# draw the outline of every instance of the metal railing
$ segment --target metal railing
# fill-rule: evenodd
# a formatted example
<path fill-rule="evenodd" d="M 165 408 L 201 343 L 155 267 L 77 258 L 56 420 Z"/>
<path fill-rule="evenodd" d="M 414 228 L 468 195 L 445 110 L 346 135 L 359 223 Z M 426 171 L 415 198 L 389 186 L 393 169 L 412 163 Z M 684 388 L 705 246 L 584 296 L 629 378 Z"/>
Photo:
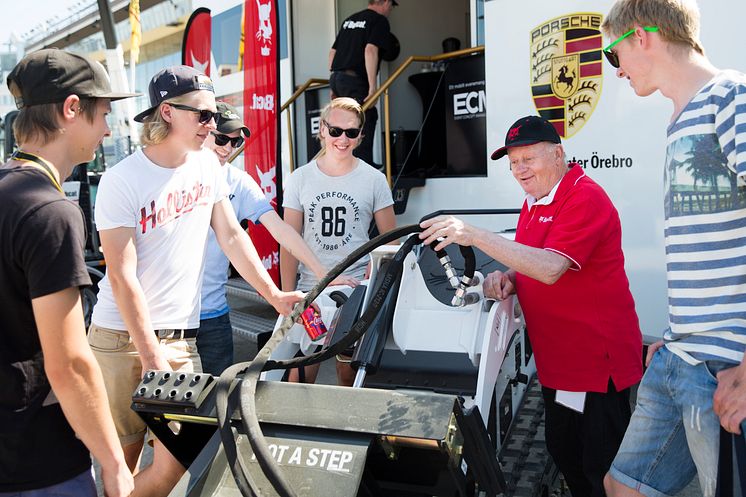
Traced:
<path fill-rule="evenodd" d="M 290 105 L 309 89 L 318 88 L 316 87 L 328 85 L 328 79 L 313 78 L 308 80 L 296 90 L 293 94 L 280 108 L 280 114 L 286 110 L 289 109 Z M 290 172 L 292 173 L 294 169 L 294 155 L 293 134 L 291 113 L 289 112 L 285 115 L 287 116 L 288 138 L 290 152 L 289 155 L 289 160 Z"/>
<path fill-rule="evenodd" d="M 393 186 L 391 164 L 391 134 L 389 104 L 389 88 L 413 62 L 436 62 L 473 54 L 484 52 L 484 46 L 478 46 L 431 56 L 410 56 L 398 67 L 363 104 L 363 110 L 371 108 L 382 94 L 384 98 L 384 107 L 385 165 L 385 172 L 389 186 Z M 287 101 L 280 108 L 281 113 L 288 109 L 295 101 L 309 89 L 317 88 L 328 84 L 328 79 L 312 78 L 299 87 Z M 287 112 L 288 139 L 290 151 L 289 157 L 291 173 L 294 169 L 294 150 L 291 112 Z M 229 158 L 230 162 L 243 151 L 244 144 Z"/>
<path fill-rule="evenodd" d="M 384 96 L 384 126 L 385 148 L 385 170 L 388 183 L 390 187 L 393 186 L 391 166 L 391 135 L 389 105 L 389 94 L 388 89 L 413 62 L 435 62 L 459 57 L 472 54 L 484 52 L 484 46 L 478 46 L 431 56 L 411 56 L 402 63 L 377 90 L 373 95 L 364 102 L 363 109 L 366 110 L 374 105 L 378 98 L 383 94 Z"/>
<path fill-rule="evenodd" d="M 292 103 L 293 103 L 309 89 L 311 89 L 327 85 L 329 81 L 327 79 L 313 78 L 308 80 L 296 90 L 293 94 L 280 108 L 280 113 L 281 113 L 288 109 Z M 294 152 L 292 122 L 290 112 L 287 112 L 288 139 L 290 151 L 289 158 L 290 172 L 294 171 Z M 238 149 L 234 150 L 233 154 L 229 157 L 228 162 L 231 162 L 243 152 L 246 145 L 245 141 Z"/>

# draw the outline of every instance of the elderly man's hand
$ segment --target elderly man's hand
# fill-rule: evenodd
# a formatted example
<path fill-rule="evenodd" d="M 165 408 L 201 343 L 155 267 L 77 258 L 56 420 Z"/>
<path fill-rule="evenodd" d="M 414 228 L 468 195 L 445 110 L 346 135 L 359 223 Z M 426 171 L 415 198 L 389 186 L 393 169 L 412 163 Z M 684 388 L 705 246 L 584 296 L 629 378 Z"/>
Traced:
<path fill-rule="evenodd" d="M 515 293 L 514 285 L 508 274 L 500 271 L 496 271 L 486 276 L 483 286 L 483 289 L 485 297 L 500 300 L 504 299 Z"/>
<path fill-rule="evenodd" d="M 718 385 L 713 398 L 713 409 L 720 419 L 721 426 L 730 433 L 741 434 L 740 425 L 746 418 L 746 366 L 742 363 L 741 365 L 720 371 L 717 375 Z"/>
<path fill-rule="evenodd" d="M 444 238 L 436 245 L 435 250 L 439 250 L 453 243 L 464 246 L 470 246 L 474 244 L 475 228 L 452 216 L 438 216 L 424 221 L 419 225 L 425 230 L 419 234 L 420 239 L 424 239 L 424 244 L 428 245 L 440 238 Z"/>

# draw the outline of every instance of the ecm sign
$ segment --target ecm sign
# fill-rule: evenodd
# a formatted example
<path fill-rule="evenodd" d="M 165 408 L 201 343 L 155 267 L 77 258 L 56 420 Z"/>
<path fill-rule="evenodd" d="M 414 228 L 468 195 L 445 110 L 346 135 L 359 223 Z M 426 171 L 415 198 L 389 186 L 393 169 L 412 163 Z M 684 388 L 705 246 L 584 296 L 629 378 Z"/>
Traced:
<path fill-rule="evenodd" d="M 453 112 L 454 116 L 460 116 L 480 114 L 485 112 L 485 105 L 486 95 L 484 89 L 477 91 L 473 91 L 461 93 L 457 93 L 453 95 Z"/>
<path fill-rule="evenodd" d="M 446 116 L 446 147 L 447 153 L 446 176 L 487 176 L 486 139 L 486 98 L 484 54 L 475 54 L 470 56 L 458 58 L 449 62 L 444 79 Z"/>

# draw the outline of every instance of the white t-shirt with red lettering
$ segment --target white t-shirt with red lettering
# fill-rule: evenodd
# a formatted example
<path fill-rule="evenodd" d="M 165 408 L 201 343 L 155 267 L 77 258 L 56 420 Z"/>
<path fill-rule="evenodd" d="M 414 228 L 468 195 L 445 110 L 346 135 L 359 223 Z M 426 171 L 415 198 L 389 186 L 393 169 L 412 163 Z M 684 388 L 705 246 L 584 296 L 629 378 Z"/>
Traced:
<path fill-rule="evenodd" d="M 204 150 L 190 153 L 185 164 L 177 168 L 164 168 L 150 161 L 141 149 L 105 172 L 98 187 L 95 210 L 95 220 L 98 231 L 124 227 L 135 228 L 135 246 L 137 257 L 137 277 L 143 289 L 154 329 L 183 328 L 195 328 L 199 327 L 200 295 L 207 238 L 214 204 L 227 196 L 227 186 L 216 156 L 212 151 Z M 108 277 L 104 277 L 99 286 L 98 300 L 91 320 L 98 326 L 125 331 L 126 327 L 116 304 Z"/>

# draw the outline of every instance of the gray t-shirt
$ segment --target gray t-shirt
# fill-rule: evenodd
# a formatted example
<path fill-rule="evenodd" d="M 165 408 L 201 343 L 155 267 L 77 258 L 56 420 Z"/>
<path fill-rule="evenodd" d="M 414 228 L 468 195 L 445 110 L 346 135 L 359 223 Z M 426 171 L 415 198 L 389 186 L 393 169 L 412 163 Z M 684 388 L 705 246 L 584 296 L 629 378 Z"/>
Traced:
<path fill-rule="evenodd" d="M 314 160 L 293 172 L 286 181 L 284 193 L 283 207 L 303 212 L 303 224 L 302 237 L 326 269 L 331 269 L 353 251 L 369 240 L 368 232 L 374 213 L 394 204 L 385 176 L 362 160 L 358 160 L 356 167 L 349 174 L 334 177 L 324 174 Z M 317 276 L 301 263 L 299 267 L 300 278 L 297 288 L 306 292 L 318 282 Z M 367 256 L 351 266 L 343 273 L 362 280 L 368 262 Z"/>

